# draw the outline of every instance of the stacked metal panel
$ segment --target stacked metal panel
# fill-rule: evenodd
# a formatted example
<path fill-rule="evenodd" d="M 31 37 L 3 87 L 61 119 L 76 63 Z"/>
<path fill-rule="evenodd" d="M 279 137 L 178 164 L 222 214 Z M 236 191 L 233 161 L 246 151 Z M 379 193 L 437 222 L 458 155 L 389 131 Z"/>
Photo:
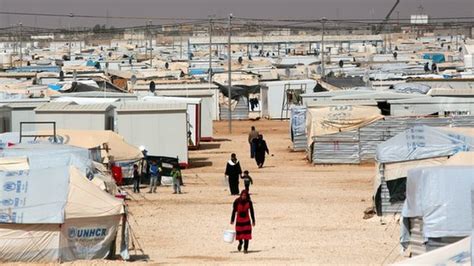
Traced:
<path fill-rule="evenodd" d="M 291 108 L 290 127 L 290 136 L 292 140 L 292 147 L 293 151 L 306 151 L 308 145 L 306 129 L 306 107 L 302 106 L 296 106 Z"/>
<path fill-rule="evenodd" d="M 353 131 L 343 132 L 313 138 L 313 149 L 312 160 L 314 164 L 360 164 L 359 135 L 358 129 Z"/>
<path fill-rule="evenodd" d="M 410 128 L 416 125 L 425 125 L 433 127 L 474 127 L 474 116 L 456 116 L 454 117 L 386 117 L 371 124 L 353 131 L 348 132 L 344 132 L 323 136 L 313 138 L 312 162 L 316 164 L 336 164 L 340 163 L 347 164 L 357 164 L 363 162 L 373 161 L 375 158 L 377 146 L 381 143 Z"/>
<path fill-rule="evenodd" d="M 450 237 L 430 238 L 426 239 L 423 232 L 424 227 L 423 226 L 423 219 L 420 217 L 416 217 L 414 218 L 410 218 L 410 235 L 409 248 L 412 256 L 417 256 L 454 243 L 464 238 L 465 237 Z"/>
<path fill-rule="evenodd" d="M 246 97 L 240 97 L 235 108 L 232 111 L 232 120 L 247 120 L 249 117 L 249 108 L 248 101 Z M 220 119 L 223 120 L 229 120 L 229 117 L 228 106 L 224 105 L 220 105 Z"/>

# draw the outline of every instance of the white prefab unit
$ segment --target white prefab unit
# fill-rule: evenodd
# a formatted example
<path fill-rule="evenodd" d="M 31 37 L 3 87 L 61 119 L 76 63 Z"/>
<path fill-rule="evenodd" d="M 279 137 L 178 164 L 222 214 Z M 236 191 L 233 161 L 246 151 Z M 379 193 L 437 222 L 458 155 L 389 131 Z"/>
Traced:
<path fill-rule="evenodd" d="M 155 87 L 155 91 L 156 95 L 169 96 L 173 96 L 196 97 L 198 96 L 192 95 L 194 91 L 200 93 L 206 91 L 212 93 L 212 101 L 213 99 L 211 113 L 213 120 L 219 120 L 219 99 L 220 93 L 219 88 L 216 84 L 202 83 L 198 83 L 194 84 L 191 83 L 187 84 L 157 84 Z M 172 94 L 177 93 L 181 93 L 184 95 L 177 95 L 163 94 L 165 93 L 170 93 Z M 147 87 L 150 85 L 146 85 Z"/>
<path fill-rule="evenodd" d="M 213 118 L 214 110 L 214 92 L 210 91 L 206 89 L 206 90 L 181 91 L 158 91 L 154 94 L 161 96 L 183 97 L 201 98 L 201 141 L 213 141 L 213 124 L 214 116 Z"/>
<path fill-rule="evenodd" d="M 187 104 L 187 124 L 188 146 L 191 149 L 198 149 L 200 144 L 201 136 L 201 99 L 197 98 L 185 98 L 173 97 L 151 96 L 147 96 L 142 99 L 146 102 L 164 103 L 170 104 L 183 103 Z"/>
<path fill-rule="evenodd" d="M 35 122 L 35 109 L 40 106 L 46 102 L 15 102 L 7 105 L 10 115 L 10 132 L 20 132 L 20 122 Z M 31 125 L 24 129 L 29 130 L 35 130 L 34 125 Z"/>
<path fill-rule="evenodd" d="M 187 121 L 187 104 L 183 103 L 175 104 L 165 104 L 146 102 L 124 102 L 116 108 L 117 118 L 117 128 L 116 132 L 125 138 L 128 143 L 147 150 L 147 154 L 151 156 L 162 156 L 178 158 L 179 162 L 182 167 L 187 167 L 188 163 Z"/>
<path fill-rule="evenodd" d="M 35 109 L 35 122 L 56 122 L 56 129 L 94 130 L 114 130 L 114 107 L 110 104 L 90 104 L 80 105 L 67 102 L 51 102 L 42 105 Z M 36 125 L 36 128 L 46 130 L 52 127 L 47 125 L 43 126 Z"/>
<path fill-rule="evenodd" d="M 425 115 L 438 114 L 442 116 L 447 115 L 470 115 L 474 114 L 474 98 L 450 97 L 430 97 L 428 98 L 421 98 L 387 101 L 390 105 L 390 112 L 392 116 L 402 116 Z"/>
<path fill-rule="evenodd" d="M 284 118 L 286 119 L 290 117 L 290 107 L 297 105 L 297 101 L 302 106 L 302 100 L 301 95 L 307 92 L 312 92 L 317 83 L 313 80 L 298 80 L 276 81 L 265 82 L 261 83 L 261 117 L 268 117 L 271 119 L 280 119 Z"/>

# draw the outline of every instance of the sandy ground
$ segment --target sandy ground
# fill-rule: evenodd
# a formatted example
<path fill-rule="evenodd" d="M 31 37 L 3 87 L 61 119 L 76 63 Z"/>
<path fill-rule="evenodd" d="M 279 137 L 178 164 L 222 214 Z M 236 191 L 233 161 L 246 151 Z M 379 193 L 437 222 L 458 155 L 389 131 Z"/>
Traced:
<path fill-rule="evenodd" d="M 291 152 L 287 121 L 249 121 L 233 122 L 233 134 L 228 134 L 226 122 L 215 122 L 215 142 L 203 143 L 201 150 L 189 152 L 193 167 L 184 171 L 185 185 L 183 195 L 172 195 L 172 187 L 159 187 L 157 195 L 144 193 L 131 195 L 133 200 L 128 201 L 133 231 L 146 256 L 132 251 L 133 259 L 140 262 L 167 264 L 239 264 L 246 262 L 254 264 L 386 264 L 402 259 L 397 241 L 399 234 L 399 228 L 394 218 L 386 218 L 384 226 L 377 217 L 367 220 L 362 219 L 364 210 L 371 205 L 373 165 L 359 166 L 313 166 L 306 161 L 304 153 Z M 236 245 L 223 242 L 223 231 L 232 227 L 229 223 L 234 196 L 230 196 L 223 174 L 226 162 L 233 151 L 237 154 L 243 168 L 249 170 L 254 182 L 251 191 L 256 213 L 256 225 L 254 229 L 249 254 L 237 253 Z M 249 148 L 247 142 L 247 133 L 251 125 L 255 125 L 267 141 L 272 157 L 268 157 L 264 169 L 258 169 L 254 161 L 249 158 Z"/>

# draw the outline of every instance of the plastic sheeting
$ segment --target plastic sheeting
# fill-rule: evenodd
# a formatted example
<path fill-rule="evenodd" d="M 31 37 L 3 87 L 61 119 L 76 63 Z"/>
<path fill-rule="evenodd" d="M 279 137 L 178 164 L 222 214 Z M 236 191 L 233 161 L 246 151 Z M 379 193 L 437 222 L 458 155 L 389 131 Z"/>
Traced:
<path fill-rule="evenodd" d="M 471 237 L 467 237 L 467 238 L 447 246 L 443 247 L 422 255 L 411 258 L 395 264 L 396 265 L 467 265 L 471 265 Z"/>
<path fill-rule="evenodd" d="M 65 166 L 60 167 L 37 169 L 31 171 L 27 169 L 18 171 L 0 172 L 0 197 L 1 201 L 0 214 L 0 223 L 37 224 L 62 223 L 64 220 L 64 210 L 67 199 L 69 183 L 69 168 Z M 54 191 L 54 193 L 48 193 L 48 191 Z"/>
<path fill-rule="evenodd" d="M 443 166 L 420 168 L 413 169 L 408 171 L 406 197 L 402 212 L 403 217 L 421 217 L 423 221 L 423 233 L 425 238 L 450 237 L 458 237 L 469 236 L 472 230 L 471 201 L 471 188 L 474 183 L 474 166 Z"/>
<path fill-rule="evenodd" d="M 338 106 L 334 106 L 319 108 L 308 109 L 307 118 L 307 129 L 309 141 L 312 141 L 312 137 L 321 136 L 342 132 L 350 131 L 372 123 L 384 117 L 380 113 L 380 110 L 376 107 L 342 105 Z"/>
<path fill-rule="evenodd" d="M 38 144 L 18 144 L 2 150 L 0 152 L 0 157 L 28 157 L 29 165 L 30 169 L 51 168 L 65 166 L 75 166 L 83 173 L 88 173 L 93 169 L 92 160 L 89 159 L 89 151 L 86 149 L 65 145 L 55 144 Z"/>
<path fill-rule="evenodd" d="M 391 86 L 392 87 L 390 88 L 399 93 L 407 93 L 426 94 L 430 91 L 431 87 L 427 85 L 423 84 L 415 83 L 399 83 Z"/>
<path fill-rule="evenodd" d="M 422 125 L 418 125 L 401 133 L 379 145 L 377 149 L 376 160 L 380 163 L 398 162 L 423 159 L 437 157 L 450 156 L 462 151 L 469 151 L 474 149 L 474 138 L 469 136 L 464 135 L 437 128 Z"/>
<path fill-rule="evenodd" d="M 291 108 L 291 117 L 290 121 L 291 125 L 291 137 L 293 145 L 293 151 L 302 151 L 306 150 L 307 146 L 306 123 L 306 108 L 304 107 L 294 106 L 296 107 Z"/>

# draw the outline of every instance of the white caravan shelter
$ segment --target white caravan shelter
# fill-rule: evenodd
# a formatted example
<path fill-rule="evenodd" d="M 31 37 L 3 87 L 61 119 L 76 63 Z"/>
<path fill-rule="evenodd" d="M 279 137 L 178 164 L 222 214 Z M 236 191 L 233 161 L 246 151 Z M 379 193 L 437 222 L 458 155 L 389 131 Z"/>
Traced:
<path fill-rule="evenodd" d="M 213 91 L 207 90 L 178 91 L 167 90 L 163 91 L 155 91 L 155 95 L 160 96 L 175 97 L 179 97 L 188 98 L 188 97 L 201 99 L 201 141 L 213 141 L 213 120 L 217 120 L 214 115 L 216 106 L 215 107 L 214 97 L 215 93 Z M 218 104 L 216 108 L 219 108 Z"/>
<path fill-rule="evenodd" d="M 188 144 L 189 149 L 198 149 L 200 144 L 201 138 L 201 123 L 202 119 L 201 112 L 201 99 L 197 98 L 185 98 L 173 97 L 151 96 L 145 96 L 142 100 L 146 102 L 150 102 L 170 104 L 176 104 L 183 103 L 187 104 L 187 124 Z"/>
<path fill-rule="evenodd" d="M 114 130 L 114 113 L 113 111 L 114 107 L 110 103 L 88 104 L 80 105 L 69 102 L 50 102 L 35 109 L 35 122 L 55 122 L 57 129 L 91 130 Z M 51 129 L 51 126 L 47 127 L 35 126 L 39 129 Z"/>
<path fill-rule="evenodd" d="M 296 104 L 297 98 L 301 100 L 299 104 L 302 105 L 302 100 L 301 95 L 308 92 L 312 92 L 317 83 L 315 80 L 306 79 L 308 80 L 294 80 L 276 81 L 262 82 L 261 85 L 261 114 L 262 117 L 268 117 L 272 119 L 290 118 L 290 108 Z M 293 99 L 287 98 L 287 94 L 292 95 Z"/>
<path fill-rule="evenodd" d="M 124 102 L 116 108 L 117 116 L 117 133 L 124 137 L 127 142 L 138 147 L 146 149 L 149 155 L 155 156 L 178 157 L 180 164 L 185 167 L 188 165 L 187 125 L 186 116 L 187 106 L 185 103 L 177 104 L 164 104 L 145 102 Z"/>

